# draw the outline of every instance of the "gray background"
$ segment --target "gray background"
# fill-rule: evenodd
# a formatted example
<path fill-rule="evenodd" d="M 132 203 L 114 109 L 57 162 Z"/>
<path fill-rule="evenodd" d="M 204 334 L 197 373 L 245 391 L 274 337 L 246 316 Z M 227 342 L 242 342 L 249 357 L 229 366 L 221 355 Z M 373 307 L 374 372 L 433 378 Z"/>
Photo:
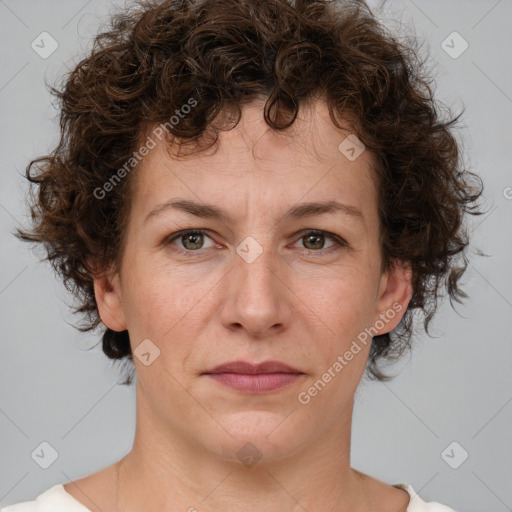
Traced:
<path fill-rule="evenodd" d="M 477 0 L 391 0 L 379 15 L 393 30 L 401 20 L 403 35 L 415 30 L 429 52 L 437 78 L 437 96 L 457 112 L 463 105 L 467 109 L 457 136 L 463 138 L 467 164 L 484 178 L 487 215 L 472 219 L 473 245 L 492 255 L 487 258 L 475 257 L 464 280 L 470 299 L 455 312 L 445 303 L 433 325 L 434 340 L 419 332 L 412 357 L 406 357 L 395 368 L 402 373 L 390 384 L 363 382 L 358 391 L 353 425 L 352 466 L 389 483 L 409 482 L 425 500 L 446 503 L 459 512 L 472 511 L 500 512 L 512 509 L 512 379 L 511 375 L 512 351 L 509 320 L 512 314 L 512 275 L 510 271 L 512 204 L 512 179 L 510 162 L 512 99 L 511 49 L 512 0 Z M 117 386 L 118 372 L 104 357 L 99 347 L 86 351 L 100 340 L 98 335 L 78 333 L 70 324 L 75 320 L 66 304 L 69 298 L 47 264 L 38 262 L 41 251 L 32 252 L 10 234 L 18 223 L 28 221 L 24 198 L 27 186 L 21 175 L 30 159 L 48 153 L 59 139 L 56 113 L 44 85 L 45 76 L 50 83 L 77 62 L 107 14 L 118 3 L 97 0 L 37 1 L 0 0 L 0 45 L 3 63 L 0 73 L 1 142 L 0 207 L 0 315 L 2 329 L 0 367 L 0 505 L 5 505 L 32 498 L 52 485 L 87 475 L 116 461 L 131 449 L 135 416 L 134 387 Z M 60 46 L 51 56 L 43 60 L 31 47 L 31 43 L 42 31 L 48 31 Z M 40 468 L 30 455 L 45 440 L 58 451 L 58 459 L 47 469 Z M 451 58 L 440 45 L 455 30 L 470 44 L 458 58 Z M 459 445 L 449 454 L 456 463 L 467 450 L 469 458 L 455 470 L 444 461 L 441 453 L 455 440 Z M 450 43 L 457 51 L 461 42 Z"/>

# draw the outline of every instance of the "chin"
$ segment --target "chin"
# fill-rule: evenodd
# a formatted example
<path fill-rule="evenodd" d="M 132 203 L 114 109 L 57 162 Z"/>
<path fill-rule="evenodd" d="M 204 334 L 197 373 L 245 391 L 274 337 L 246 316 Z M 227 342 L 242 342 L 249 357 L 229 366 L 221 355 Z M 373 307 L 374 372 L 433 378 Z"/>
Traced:
<path fill-rule="evenodd" d="M 294 413 L 287 417 L 290 411 L 275 413 L 267 411 L 245 411 L 219 417 L 219 422 L 227 431 L 220 429 L 216 432 L 221 433 L 221 438 L 209 437 L 209 451 L 227 460 L 246 467 L 263 466 L 267 463 L 274 463 L 289 457 L 295 453 L 306 440 L 307 429 L 299 427 L 296 423 L 297 419 Z"/>

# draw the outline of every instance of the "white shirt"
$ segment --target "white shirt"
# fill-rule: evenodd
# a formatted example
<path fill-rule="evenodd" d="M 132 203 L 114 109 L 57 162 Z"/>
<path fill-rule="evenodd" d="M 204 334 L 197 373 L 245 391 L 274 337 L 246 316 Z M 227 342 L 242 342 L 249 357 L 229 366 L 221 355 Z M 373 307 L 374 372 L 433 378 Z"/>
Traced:
<path fill-rule="evenodd" d="M 90 510 L 80 503 L 65 490 L 62 483 L 54 486 L 37 496 L 36 500 L 16 503 L 0 509 L 0 512 L 90 512 Z M 406 490 L 412 498 L 406 512 L 455 512 L 454 510 L 444 505 L 434 502 L 424 502 L 409 484 L 399 483 L 393 486 Z"/>

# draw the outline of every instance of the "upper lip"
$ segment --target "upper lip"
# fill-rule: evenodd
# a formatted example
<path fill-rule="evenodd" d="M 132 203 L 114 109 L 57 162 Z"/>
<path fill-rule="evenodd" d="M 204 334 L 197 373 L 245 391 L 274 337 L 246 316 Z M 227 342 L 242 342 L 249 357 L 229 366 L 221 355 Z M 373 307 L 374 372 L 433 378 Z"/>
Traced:
<path fill-rule="evenodd" d="M 303 373 L 298 370 L 290 366 L 278 361 L 267 361 L 256 364 L 244 361 L 231 361 L 233 362 L 224 363 L 206 372 L 207 374 L 224 373 L 256 374 L 281 373 Z"/>

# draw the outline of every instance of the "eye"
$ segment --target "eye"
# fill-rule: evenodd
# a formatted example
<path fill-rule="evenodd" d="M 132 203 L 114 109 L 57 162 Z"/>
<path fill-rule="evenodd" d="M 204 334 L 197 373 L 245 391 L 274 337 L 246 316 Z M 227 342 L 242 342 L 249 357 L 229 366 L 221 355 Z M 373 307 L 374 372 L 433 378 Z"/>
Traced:
<path fill-rule="evenodd" d="M 329 252 L 343 246 L 347 246 L 347 243 L 337 235 L 320 230 L 311 230 L 303 233 L 306 233 L 297 241 L 302 241 L 305 249 L 315 252 Z M 333 241 L 332 245 L 325 247 L 325 241 L 327 239 Z"/>
<path fill-rule="evenodd" d="M 177 245 L 177 246 L 180 251 L 187 253 L 193 252 L 214 246 L 213 240 L 208 236 L 204 230 L 200 229 L 196 229 L 194 230 L 188 230 L 182 231 L 174 235 L 164 243 L 169 244 L 176 245 L 174 243 L 175 239 L 183 245 Z M 204 241 L 205 237 L 213 241 L 210 246 L 204 246 Z"/>

